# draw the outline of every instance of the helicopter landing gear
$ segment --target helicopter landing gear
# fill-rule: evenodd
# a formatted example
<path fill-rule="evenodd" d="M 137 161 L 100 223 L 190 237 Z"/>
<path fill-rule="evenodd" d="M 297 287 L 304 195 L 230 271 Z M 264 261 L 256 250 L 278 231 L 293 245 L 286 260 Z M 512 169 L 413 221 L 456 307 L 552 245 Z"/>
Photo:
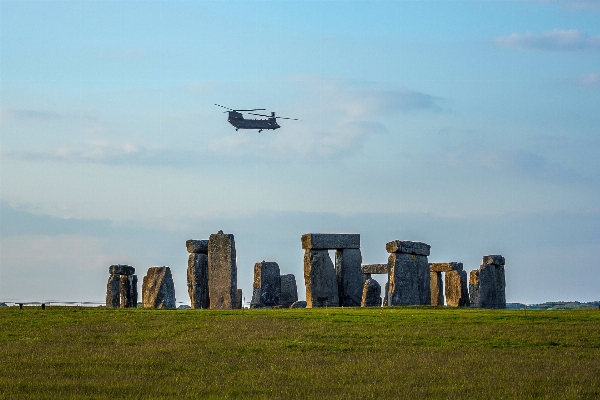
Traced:
<path fill-rule="evenodd" d="M 259 129 L 258 133 L 262 132 L 263 130 L 264 129 Z"/>
<path fill-rule="evenodd" d="M 239 128 L 234 129 L 237 131 L 238 131 Z"/>

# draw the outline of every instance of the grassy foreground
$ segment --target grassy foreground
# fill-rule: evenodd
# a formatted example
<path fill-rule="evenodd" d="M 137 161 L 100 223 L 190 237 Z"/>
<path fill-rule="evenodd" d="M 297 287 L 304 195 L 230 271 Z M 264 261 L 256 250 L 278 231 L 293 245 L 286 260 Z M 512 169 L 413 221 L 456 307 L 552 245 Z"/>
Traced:
<path fill-rule="evenodd" d="M 0 307 L 0 397 L 5 398 L 106 398 L 110 397 L 149 398 L 163 397 L 350 398 L 600 398 L 600 310 L 556 311 L 527 311 L 487 310 L 417 307 L 370 309 L 237 310 L 233 311 L 112 309 L 67 307 L 49 307 L 44 311 L 38 308 Z"/>

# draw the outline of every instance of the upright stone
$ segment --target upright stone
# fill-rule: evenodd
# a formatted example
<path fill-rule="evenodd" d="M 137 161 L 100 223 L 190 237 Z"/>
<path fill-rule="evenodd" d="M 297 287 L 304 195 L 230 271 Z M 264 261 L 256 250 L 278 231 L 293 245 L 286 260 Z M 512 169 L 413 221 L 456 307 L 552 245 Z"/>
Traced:
<path fill-rule="evenodd" d="M 366 278 L 361 269 L 362 257 L 360 249 L 337 249 L 335 255 L 336 263 L 335 263 L 338 286 L 338 293 L 340 302 L 340 306 L 353 307 L 357 307 L 361 306 L 364 285 Z"/>
<path fill-rule="evenodd" d="M 430 271 L 430 279 L 431 301 L 431 306 L 444 306 L 443 281 L 441 272 Z"/>
<path fill-rule="evenodd" d="M 280 295 L 280 302 L 283 307 L 289 307 L 298 300 L 298 295 L 297 286 L 295 278 L 293 274 L 280 275 L 280 286 L 281 290 Z"/>
<path fill-rule="evenodd" d="M 210 309 L 233 309 L 236 305 L 237 279 L 237 272 L 235 243 L 233 234 L 224 234 L 221 230 L 216 234 L 211 234 L 209 239 L 208 252 L 208 278 Z"/>
<path fill-rule="evenodd" d="M 236 294 L 236 309 L 242 309 L 243 307 L 243 300 L 242 289 L 237 289 Z"/>
<path fill-rule="evenodd" d="M 479 307 L 479 270 L 471 270 L 469 278 L 469 291 L 470 307 Z"/>
<path fill-rule="evenodd" d="M 478 302 L 477 306 L 483 308 L 497 308 L 497 304 L 496 271 L 496 266 L 493 264 L 485 264 L 480 266 L 479 271 L 479 289 Z"/>
<path fill-rule="evenodd" d="M 251 303 L 254 307 L 271 306 L 276 306 L 281 304 L 280 299 L 281 288 L 280 273 L 280 268 L 276 262 L 268 262 L 264 261 L 255 264 L 254 269 L 253 296 Z"/>
<path fill-rule="evenodd" d="M 502 309 L 506 309 L 506 299 L 505 290 L 506 286 L 505 275 L 505 267 L 502 263 L 502 265 L 495 265 L 496 291 L 496 308 Z M 504 258 L 501 259 L 504 261 Z"/>
<path fill-rule="evenodd" d="M 201 253 L 190 253 L 188 258 L 187 279 L 187 285 L 192 309 L 208 309 L 210 304 L 209 302 L 208 279 L 208 255 Z"/>
<path fill-rule="evenodd" d="M 380 307 L 382 303 L 381 292 L 381 287 L 379 283 L 374 279 L 370 278 L 365 281 L 363 289 L 362 297 L 361 302 L 361 307 Z"/>
<path fill-rule="evenodd" d="M 456 307 L 469 305 L 469 301 L 467 285 L 467 278 L 466 271 L 460 270 L 447 271 L 445 275 L 445 282 L 446 302 L 447 306 Z"/>
<path fill-rule="evenodd" d="M 390 306 L 401 305 L 431 305 L 430 270 L 427 255 L 429 255 L 430 245 L 420 242 L 401 241 L 397 240 L 387 243 L 386 250 L 391 253 L 388 258 L 389 272 L 388 302 Z"/>
<path fill-rule="evenodd" d="M 119 274 L 110 274 L 108 280 L 107 284 L 106 299 L 106 308 L 120 308 L 120 292 L 121 280 Z"/>
<path fill-rule="evenodd" d="M 327 250 L 316 250 L 306 249 L 304 256 L 304 275 L 306 290 L 307 304 L 307 308 L 323 307 L 327 306 L 331 307 L 335 307 L 339 306 L 338 286 L 336 272 Z"/>
<path fill-rule="evenodd" d="M 162 267 L 152 267 L 148 269 L 147 275 L 143 278 L 142 293 L 142 304 L 144 308 L 167 309 L 176 309 L 176 303 L 174 285 L 171 272 L 169 267 L 164 266 Z"/>
<path fill-rule="evenodd" d="M 137 275 L 120 275 L 120 308 L 137 308 L 137 299 L 138 295 L 137 288 L 138 278 L 137 280 Z"/>

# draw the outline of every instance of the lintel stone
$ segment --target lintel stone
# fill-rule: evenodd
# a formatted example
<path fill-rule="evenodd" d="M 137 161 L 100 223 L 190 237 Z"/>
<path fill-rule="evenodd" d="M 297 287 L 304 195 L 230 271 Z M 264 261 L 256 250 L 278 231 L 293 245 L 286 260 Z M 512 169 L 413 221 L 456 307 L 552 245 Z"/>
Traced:
<path fill-rule="evenodd" d="M 405 253 L 417 255 L 430 256 L 430 245 L 422 242 L 405 241 L 399 240 L 394 240 L 386 244 L 386 251 L 389 253 Z"/>
<path fill-rule="evenodd" d="M 388 264 L 386 263 L 384 264 L 365 264 L 361 265 L 361 272 L 364 274 L 388 274 Z"/>
<path fill-rule="evenodd" d="M 109 274 L 114 275 L 131 275 L 135 274 L 135 268 L 131 266 L 118 264 L 119 265 L 111 265 L 109 268 Z"/>
<path fill-rule="evenodd" d="M 485 265 L 491 264 L 498 265 L 505 265 L 505 259 L 503 256 L 499 255 L 486 255 L 488 256 L 483 256 L 482 260 L 482 264 Z"/>
<path fill-rule="evenodd" d="M 459 271 L 463 270 L 463 264 L 459 262 L 447 262 L 445 263 L 430 263 L 429 266 L 431 272 L 447 272 L 452 271 L 454 270 Z"/>
<path fill-rule="evenodd" d="M 186 241 L 186 246 L 188 253 L 204 254 L 208 255 L 208 247 L 209 241 L 207 240 L 196 240 L 190 239 Z"/>
<path fill-rule="evenodd" d="M 301 240 L 303 249 L 312 249 L 316 250 L 331 249 L 360 249 L 360 234 L 333 234 L 313 233 L 303 234 Z"/>

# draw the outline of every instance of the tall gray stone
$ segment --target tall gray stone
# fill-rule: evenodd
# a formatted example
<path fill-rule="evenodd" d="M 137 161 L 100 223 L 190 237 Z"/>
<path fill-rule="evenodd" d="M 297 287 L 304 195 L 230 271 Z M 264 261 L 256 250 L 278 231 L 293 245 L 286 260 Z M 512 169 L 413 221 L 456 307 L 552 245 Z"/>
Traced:
<path fill-rule="evenodd" d="M 236 309 L 242 309 L 243 307 L 243 296 L 242 289 L 240 289 L 238 288 L 236 292 Z"/>
<path fill-rule="evenodd" d="M 137 286 L 138 282 L 137 275 L 120 275 L 120 308 L 137 308 L 137 303 L 138 297 Z"/>
<path fill-rule="evenodd" d="M 313 233 L 303 234 L 301 240 L 303 249 L 323 250 L 328 249 L 360 249 L 360 234 L 331 234 Z"/>
<path fill-rule="evenodd" d="M 502 309 L 506 309 L 506 299 L 505 290 L 506 286 L 505 275 L 505 268 L 504 264 L 495 266 L 496 290 L 496 308 Z M 504 258 L 501 259 L 504 261 Z"/>
<path fill-rule="evenodd" d="M 187 280 L 188 293 L 192 309 L 208 309 L 210 305 L 209 301 L 208 280 L 208 255 L 201 253 L 190 253 L 188 257 Z"/>
<path fill-rule="evenodd" d="M 431 305 L 430 271 L 427 256 L 417 254 L 401 253 L 391 253 L 389 256 L 389 273 L 388 302 L 390 306 L 403 305 Z M 415 246 L 413 248 L 421 248 L 423 247 Z M 403 248 L 411 248 L 409 245 Z M 418 242 L 421 245 L 426 245 Z"/>
<path fill-rule="evenodd" d="M 233 234 L 224 234 L 221 230 L 216 234 L 211 234 L 209 238 L 208 253 L 208 280 L 210 304 L 210 309 L 232 309 L 236 307 L 237 283 L 237 272 L 235 242 Z"/>
<path fill-rule="evenodd" d="M 189 253 L 204 254 L 208 255 L 208 240 L 198 240 L 190 239 L 186 241 L 186 248 L 188 252 Z"/>
<path fill-rule="evenodd" d="M 479 270 L 471 270 L 469 277 L 469 291 L 470 307 L 479 307 Z"/>
<path fill-rule="evenodd" d="M 482 265 L 490 264 L 499 265 L 505 265 L 505 259 L 503 256 L 499 255 L 487 255 L 482 257 Z"/>
<path fill-rule="evenodd" d="M 143 279 L 142 290 L 142 304 L 144 308 L 165 309 L 176 309 L 176 304 L 174 284 L 170 268 L 166 266 L 154 267 L 149 268 L 147 274 Z"/>
<path fill-rule="evenodd" d="M 467 276 L 466 271 L 460 270 L 453 270 L 445 273 L 445 283 L 446 301 L 446 305 L 452 307 L 468 306 L 470 302 L 467 285 Z"/>
<path fill-rule="evenodd" d="M 335 255 L 335 265 L 338 284 L 338 294 L 340 302 L 340 306 L 353 307 L 358 307 L 361 305 L 364 283 L 366 279 L 365 275 L 361 271 L 362 256 L 360 249 L 337 249 Z"/>
<path fill-rule="evenodd" d="M 479 286 L 478 307 L 485 308 L 497 308 L 498 301 L 497 299 L 496 276 L 496 266 L 493 264 L 485 264 L 480 266 L 479 271 Z"/>
<path fill-rule="evenodd" d="M 119 274 L 110 274 L 108 280 L 107 284 L 106 299 L 106 308 L 120 308 L 120 293 L 121 279 Z"/>
<path fill-rule="evenodd" d="M 361 307 L 380 307 L 382 303 L 381 292 L 381 287 L 379 283 L 375 279 L 369 278 L 364 283 L 361 302 Z"/>
<path fill-rule="evenodd" d="M 327 306 L 331 307 L 335 307 L 339 306 L 338 286 L 336 272 L 327 250 L 316 250 L 306 249 L 304 256 L 304 275 L 307 301 L 307 308 L 323 307 Z"/>
<path fill-rule="evenodd" d="M 430 271 L 430 279 L 431 301 L 431 306 L 443 306 L 444 304 L 443 284 L 442 273 L 435 271 Z"/>
<path fill-rule="evenodd" d="M 280 273 L 280 268 L 276 262 L 268 262 L 264 261 L 255 264 L 254 269 L 253 296 L 251 303 L 254 307 L 269 306 L 276 306 L 281 304 L 280 299 L 281 288 Z"/>
<path fill-rule="evenodd" d="M 292 274 L 280 275 L 280 289 L 281 287 L 280 296 L 280 302 L 283 307 L 289 307 L 298 300 L 298 293 L 296 281 L 295 276 Z"/>

